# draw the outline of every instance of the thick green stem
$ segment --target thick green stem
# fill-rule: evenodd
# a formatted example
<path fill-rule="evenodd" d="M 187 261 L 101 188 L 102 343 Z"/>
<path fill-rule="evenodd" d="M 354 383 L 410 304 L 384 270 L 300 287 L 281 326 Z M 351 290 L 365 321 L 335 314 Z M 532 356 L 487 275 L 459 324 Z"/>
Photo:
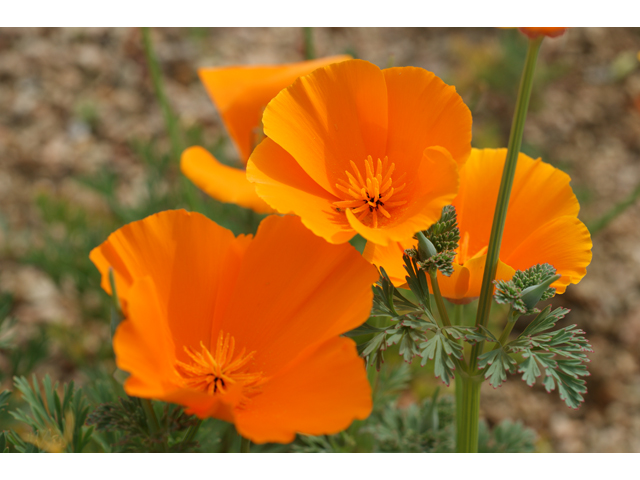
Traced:
<path fill-rule="evenodd" d="M 157 435 L 160 431 L 160 424 L 154 410 L 152 402 L 148 399 L 141 398 L 140 400 L 147 419 L 147 422 L 151 435 Z M 167 444 L 163 441 L 161 445 L 161 451 L 166 453 L 167 449 Z"/>
<path fill-rule="evenodd" d="M 522 77 L 510 134 L 506 159 L 496 205 L 488 248 L 476 319 L 476 325 L 481 325 L 486 327 L 492 305 L 493 285 L 497 271 L 501 244 L 511 191 L 521 145 L 525 121 L 531 93 L 536 62 L 539 50 L 543 37 L 539 36 L 530 40 Z M 472 348 L 470 363 L 471 371 L 475 370 L 478 356 L 482 351 L 484 345 L 481 341 Z"/>
<path fill-rule="evenodd" d="M 180 129 L 177 119 L 173 113 L 165 93 L 160 67 L 153 50 L 149 27 L 142 27 L 142 33 L 144 49 L 152 80 L 155 92 L 161 106 L 169 135 L 171 140 L 172 154 L 174 158 L 179 159 L 183 148 Z"/>
<path fill-rule="evenodd" d="M 241 436 L 241 440 L 240 453 L 250 453 L 250 447 L 251 443 L 249 439 L 242 437 Z"/>
<path fill-rule="evenodd" d="M 480 390 L 483 380 L 482 376 L 471 376 L 462 374 L 456 376 L 456 451 L 459 453 L 477 453 L 478 449 L 479 414 L 480 396 Z"/>

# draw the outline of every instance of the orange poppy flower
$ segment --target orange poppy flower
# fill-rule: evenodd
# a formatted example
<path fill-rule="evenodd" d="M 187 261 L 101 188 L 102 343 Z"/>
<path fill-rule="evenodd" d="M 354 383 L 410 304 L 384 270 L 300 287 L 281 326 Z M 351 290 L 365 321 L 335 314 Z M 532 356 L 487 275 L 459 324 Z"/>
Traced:
<path fill-rule="evenodd" d="M 256 443 L 293 441 L 296 431 L 316 435 L 335 433 L 347 427 L 355 419 L 365 419 L 372 409 L 371 392 L 364 366 L 353 341 L 339 335 L 367 321 L 372 303 L 371 285 L 377 278 L 377 271 L 349 245 L 333 246 L 308 231 L 296 217 L 267 217 L 261 224 L 255 237 L 234 234 L 201 215 L 180 210 L 162 212 L 120 228 L 89 255 L 102 274 L 102 287 L 111 294 L 108 273 L 112 267 L 125 318 L 113 336 L 117 365 L 131 374 L 124 384 L 127 394 L 181 404 L 201 418 L 213 417 L 234 423 L 240 434 Z"/>
<path fill-rule="evenodd" d="M 263 110 L 270 100 L 281 90 L 289 85 L 297 78 L 325 65 L 350 59 L 349 55 L 342 55 L 283 65 L 238 66 L 217 68 L 199 68 L 199 75 L 210 97 L 217 107 L 221 117 L 240 155 L 242 168 L 235 168 L 222 164 L 203 147 L 191 147 L 183 153 L 181 161 L 182 172 L 196 185 L 217 200 L 228 203 L 234 203 L 261 213 L 269 213 L 274 211 L 255 194 L 255 188 L 247 181 L 244 168 L 253 149 L 263 138 L 261 123 Z"/>
<path fill-rule="evenodd" d="M 570 186 L 570 176 L 538 159 L 534 160 L 521 153 L 518 160 L 504 231 L 496 279 L 510 280 L 516 270 L 524 270 L 538 263 L 549 263 L 563 276 L 552 285 L 561 294 L 570 283 L 577 283 L 582 279 L 591 260 L 591 237 L 586 227 L 578 218 L 579 204 Z M 454 273 L 448 278 L 438 271 L 438 282 L 443 295 L 457 303 L 464 303 L 479 296 L 493 217 L 507 149 L 473 149 L 470 157 L 460 172 L 460 191 L 453 204 L 456 208 L 461 239 L 454 263 Z M 402 255 L 405 249 L 414 246 L 415 240 L 410 239 L 383 247 L 368 244 L 363 255 L 373 263 L 384 268 L 396 286 L 406 283 Z"/>
<path fill-rule="evenodd" d="M 553 38 L 560 36 L 564 34 L 568 27 L 519 27 L 520 31 L 530 38 L 534 38 L 541 35 Z"/>
<path fill-rule="evenodd" d="M 453 87 L 447 85 L 432 73 L 420 68 L 401 67 L 382 70 L 367 61 L 350 60 L 321 68 L 297 80 L 269 103 L 262 118 L 267 137 L 254 151 L 247 166 L 247 178 L 256 185 L 256 193 L 280 213 L 295 213 L 309 229 L 332 243 L 346 242 L 358 233 L 370 241 L 382 245 L 401 240 L 437 221 L 443 206 L 451 202 L 457 191 L 457 166 L 464 163 L 470 152 L 471 113 Z"/>

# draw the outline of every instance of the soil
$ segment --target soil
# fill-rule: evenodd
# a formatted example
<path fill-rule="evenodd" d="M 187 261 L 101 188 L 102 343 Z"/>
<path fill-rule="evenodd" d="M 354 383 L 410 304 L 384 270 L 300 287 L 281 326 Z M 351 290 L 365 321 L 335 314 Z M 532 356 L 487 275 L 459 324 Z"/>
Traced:
<path fill-rule="evenodd" d="M 28 250 L 42 242 L 45 223 L 34 201 L 44 191 L 84 206 L 90 212 L 105 211 L 104 199 L 75 180 L 82 176 L 91 176 L 107 165 L 119 174 L 118 195 L 123 203 L 136 204 L 144 169 L 132 146 L 132 140 L 155 140 L 168 148 L 168 137 L 146 63 L 139 29 L 4 29 L 0 30 L 0 290 L 14 294 L 13 316 L 18 319 L 17 338 L 22 343 L 47 323 L 70 329 L 84 323 L 81 306 L 96 301 L 94 292 L 81 297 L 71 279 L 56 283 L 43 271 L 20 260 Z M 593 260 L 583 281 L 552 302 L 572 309 L 569 320 L 584 329 L 593 346 L 586 401 L 576 412 L 567 408 L 555 392 L 547 394 L 542 387 L 529 388 L 514 377 L 498 390 L 483 384 L 481 412 L 492 424 L 505 418 L 520 419 L 538 433 L 538 450 L 565 452 L 640 452 L 640 205 L 635 203 L 594 236 Z M 582 206 L 580 218 L 590 225 L 640 185 L 640 29 L 570 29 L 563 37 L 544 41 L 539 61 L 538 75 L 525 131 L 524 151 L 568 171 Z M 450 83 L 454 83 L 474 114 L 474 146 L 506 147 L 517 79 L 522 65 L 523 42 L 514 30 L 482 29 L 434 29 L 328 28 L 313 30 L 317 56 L 349 52 L 384 67 L 411 65 L 431 70 Z M 152 36 L 165 79 L 168 99 L 184 127 L 200 125 L 212 140 L 226 133 L 197 76 L 197 67 L 255 63 L 267 64 L 300 61 L 305 57 L 302 28 L 220 29 L 153 29 Z M 36 369 L 62 379 L 74 376 L 75 367 L 59 346 L 50 360 Z M 110 339 L 107 324 L 96 319 L 87 330 L 81 347 L 91 352 Z M 6 367 L 7 358 L 0 358 L 0 368 Z"/>

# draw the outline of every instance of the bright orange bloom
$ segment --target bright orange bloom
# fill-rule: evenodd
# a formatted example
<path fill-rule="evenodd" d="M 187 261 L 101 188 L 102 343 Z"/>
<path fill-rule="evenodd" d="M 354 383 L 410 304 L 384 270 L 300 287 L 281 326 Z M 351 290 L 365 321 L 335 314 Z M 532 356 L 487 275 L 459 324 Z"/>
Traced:
<path fill-rule="evenodd" d="M 561 294 L 570 283 L 577 283 L 582 279 L 591 260 L 592 242 L 587 228 L 578 218 L 579 204 L 570 186 L 570 176 L 538 159 L 534 160 L 521 153 L 518 160 L 503 236 L 497 279 L 509 280 L 516 270 L 524 270 L 538 263 L 549 263 L 563 276 L 552 285 Z M 443 296 L 458 302 L 467 301 L 479 296 L 494 212 L 507 149 L 473 149 L 470 157 L 460 172 L 460 191 L 453 204 L 456 208 L 461 239 L 454 264 L 454 273 L 448 278 L 438 271 L 438 280 Z M 373 263 L 384 268 L 396 286 L 404 284 L 406 273 L 403 267 L 402 252 L 415 245 L 415 240 L 410 239 L 383 247 L 368 244 L 363 255 Z"/>
<path fill-rule="evenodd" d="M 341 55 L 309 61 L 282 65 L 239 66 L 216 68 L 199 68 L 199 75 L 211 99 L 216 105 L 231 138 L 240 154 L 242 169 L 224 165 L 202 147 L 191 147 L 183 153 L 181 161 L 182 172 L 201 189 L 217 200 L 228 203 L 234 203 L 261 213 L 269 213 L 274 211 L 255 194 L 255 188 L 246 180 L 245 165 L 253 149 L 264 137 L 261 124 L 262 113 L 270 100 L 281 90 L 289 85 L 297 78 L 325 65 L 350 59 L 349 55 Z"/>
<path fill-rule="evenodd" d="M 568 27 L 519 27 L 520 31 L 530 38 L 534 38 L 541 35 L 553 38 L 560 36 L 564 34 Z"/>
<path fill-rule="evenodd" d="M 382 245 L 401 240 L 437 221 L 443 206 L 451 202 L 457 191 L 457 167 L 465 162 L 470 152 L 471 113 L 453 87 L 447 85 L 432 73 L 420 68 L 401 67 L 382 70 L 367 61 L 353 60 L 327 66 L 297 80 L 269 103 L 263 117 L 266 139 L 254 150 L 247 167 L 247 178 L 256 184 L 256 193 L 280 213 L 295 213 L 315 233 L 332 243 L 346 242 L 358 233 L 370 241 Z"/>
<path fill-rule="evenodd" d="M 239 433 L 257 443 L 293 441 L 296 431 L 314 435 L 335 433 L 347 427 L 355 419 L 365 419 L 372 409 L 371 392 L 364 366 L 353 341 L 339 335 L 367 321 L 372 303 L 371 285 L 377 278 L 377 270 L 348 245 L 334 246 L 309 232 L 296 217 L 267 217 L 260 225 L 256 237 L 235 235 L 201 215 L 180 210 L 163 212 L 122 227 L 91 253 L 90 258 L 102 273 L 102 287 L 111 294 L 108 273 L 112 267 L 126 320 L 119 325 L 113 341 L 118 368 L 131 373 L 124 386 L 127 394 L 181 404 L 201 418 L 214 417 L 234 423 Z"/>

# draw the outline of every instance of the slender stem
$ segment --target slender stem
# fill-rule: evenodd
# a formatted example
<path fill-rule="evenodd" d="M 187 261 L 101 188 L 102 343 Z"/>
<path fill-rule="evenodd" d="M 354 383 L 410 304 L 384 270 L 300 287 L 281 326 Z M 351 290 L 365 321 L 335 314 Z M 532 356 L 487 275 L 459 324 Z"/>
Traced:
<path fill-rule="evenodd" d="M 477 453 L 478 449 L 480 390 L 483 380 L 481 376 L 458 375 L 456 378 L 456 399 L 457 403 L 456 436 L 456 451 L 459 453 Z M 460 386 L 460 394 L 458 394 L 458 381 Z"/>
<path fill-rule="evenodd" d="M 195 437 L 202 423 L 202 420 L 198 419 L 196 423 L 190 426 L 185 435 L 185 436 L 181 442 L 182 445 L 185 445 L 191 442 Z"/>
<path fill-rule="evenodd" d="M 445 326 L 452 326 L 442 297 L 437 278 L 437 270 L 433 270 L 429 272 L 433 292 L 440 318 Z M 460 359 L 456 358 L 455 356 L 451 355 L 452 360 L 455 364 L 459 372 L 468 372 L 468 367 L 464 356 Z M 446 331 L 444 335 L 447 335 Z"/>
<path fill-rule="evenodd" d="M 497 342 L 492 349 L 493 350 L 499 348 L 507 342 L 510 334 L 516 322 L 520 315 L 519 312 L 511 308 L 507 316 L 507 322 L 503 330 L 503 331 L 498 340 L 498 344 Z"/>
<path fill-rule="evenodd" d="M 530 98 L 536 62 L 543 35 L 530 40 L 512 124 L 503 174 L 497 200 L 489 243 L 476 319 L 476 325 L 486 326 L 488 321 L 492 303 L 493 285 L 497 270 L 500 250 L 508 206 L 522 140 L 524 126 Z M 478 356 L 484 347 L 482 341 L 472 347 L 470 362 L 470 367 L 472 371 L 476 368 Z"/>
<path fill-rule="evenodd" d="M 147 418 L 147 422 L 151 435 L 157 435 L 160 431 L 160 424 L 154 410 L 153 405 L 149 399 L 145 399 L 141 398 L 141 402 Z M 167 445 L 164 440 L 161 445 L 161 451 L 166 453 L 167 449 Z"/>
<path fill-rule="evenodd" d="M 433 293 L 436 303 L 440 318 L 445 326 L 451 326 L 447 311 L 442 297 L 437 278 L 437 271 L 433 270 L 429 271 Z"/>
<path fill-rule="evenodd" d="M 640 185 L 638 185 L 627 197 L 613 207 L 597 220 L 588 223 L 587 226 L 592 236 L 604 228 L 612 221 L 625 211 L 628 208 L 634 204 L 640 197 Z"/>
<path fill-rule="evenodd" d="M 315 51 L 313 37 L 312 27 L 303 27 L 304 41 L 304 51 L 306 60 L 311 60 L 315 58 Z"/>
<path fill-rule="evenodd" d="M 251 443 L 249 439 L 242 437 L 241 436 L 241 440 L 240 453 L 250 453 L 250 447 Z"/>
<path fill-rule="evenodd" d="M 149 28 L 143 26 L 142 34 L 144 49 L 155 92 L 162 109 L 165 122 L 171 140 L 172 154 L 175 159 L 179 158 L 182 152 L 183 148 L 180 129 L 177 119 L 173 113 L 165 93 L 160 66 L 154 53 Z"/>

